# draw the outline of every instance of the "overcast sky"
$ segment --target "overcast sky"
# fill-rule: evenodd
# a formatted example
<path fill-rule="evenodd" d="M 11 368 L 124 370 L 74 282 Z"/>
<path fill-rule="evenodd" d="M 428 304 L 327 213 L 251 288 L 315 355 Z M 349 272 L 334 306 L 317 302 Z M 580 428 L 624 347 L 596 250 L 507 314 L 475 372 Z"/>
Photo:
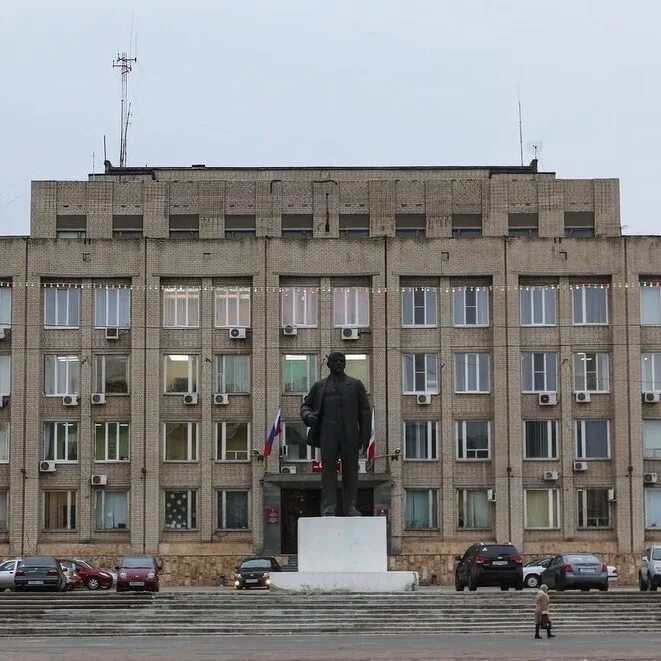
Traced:
<path fill-rule="evenodd" d="M 137 40 L 138 63 L 128 80 L 133 116 L 129 132 L 128 165 L 183 166 L 201 162 L 211 166 L 386 165 L 518 165 L 520 161 L 517 103 L 517 86 L 523 103 L 524 161 L 533 158 L 527 144 L 541 140 L 540 169 L 555 171 L 560 178 L 620 177 L 624 233 L 660 234 L 657 206 L 661 86 L 659 81 L 661 5 L 657 0 L 325 0 L 145 0 L 97 2 L 86 0 L 30 0 L 3 3 L 0 19 L 0 64 L 3 84 L 0 106 L 0 234 L 28 234 L 31 179 L 84 180 L 92 170 L 94 152 L 97 172 L 103 169 L 103 135 L 107 136 L 109 159 L 117 166 L 120 107 L 120 74 L 111 64 L 118 51 L 129 48 L 132 23 Z"/>

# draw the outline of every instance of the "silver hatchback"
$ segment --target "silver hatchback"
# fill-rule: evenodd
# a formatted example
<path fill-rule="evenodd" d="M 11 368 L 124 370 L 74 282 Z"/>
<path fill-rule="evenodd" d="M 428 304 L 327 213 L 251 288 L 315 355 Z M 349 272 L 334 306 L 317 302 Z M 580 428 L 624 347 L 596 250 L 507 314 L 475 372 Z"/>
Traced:
<path fill-rule="evenodd" d="M 14 590 L 14 579 L 17 566 L 21 561 L 21 558 L 18 558 L 5 561 L 0 564 L 0 592 L 7 590 Z"/>
<path fill-rule="evenodd" d="M 608 591 L 608 567 L 596 555 L 581 553 L 569 553 L 555 556 L 541 575 L 541 581 L 551 588 L 561 591 L 568 589 L 579 589 L 587 591 L 593 588 L 602 591 Z"/>

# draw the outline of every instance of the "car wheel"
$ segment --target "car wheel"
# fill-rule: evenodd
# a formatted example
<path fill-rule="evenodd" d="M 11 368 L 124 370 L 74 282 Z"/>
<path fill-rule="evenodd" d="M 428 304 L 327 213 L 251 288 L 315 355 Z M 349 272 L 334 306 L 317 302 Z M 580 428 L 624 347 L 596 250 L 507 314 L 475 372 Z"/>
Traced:
<path fill-rule="evenodd" d="M 581 587 L 581 591 L 584 592 L 589 592 L 590 588 L 586 587 Z"/>
<path fill-rule="evenodd" d="M 599 587 L 599 591 L 604 592 L 608 591 L 608 587 L 609 587 L 607 583 L 604 585 Z"/>
<path fill-rule="evenodd" d="M 519 591 L 523 590 L 523 586 L 524 588 L 523 582 L 519 582 L 521 583 L 517 583 L 514 587 L 515 587 L 515 590 Z"/>
<path fill-rule="evenodd" d="M 87 588 L 90 590 L 98 590 L 100 586 L 100 583 L 97 577 L 90 577 L 87 581 Z"/>
<path fill-rule="evenodd" d="M 460 582 L 457 576 L 455 576 L 455 590 L 460 592 L 464 592 L 465 585 L 461 583 Z"/>
<path fill-rule="evenodd" d="M 529 574 L 525 579 L 524 583 L 526 587 L 530 588 L 534 588 L 538 587 L 540 583 L 540 579 L 538 575 L 534 574 Z"/>
<path fill-rule="evenodd" d="M 475 591 L 477 590 L 477 586 L 474 582 L 473 577 L 469 575 L 468 582 L 468 587 L 469 591 Z"/>
<path fill-rule="evenodd" d="M 649 587 L 650 591 L 657 591 L 657 585 L 651 582 L 650 581 Z"/>
<path fill-rule="evenodd" d="M 500 586 L 500 590 L 503 591 L 507 591 L 509 590 L 509 586 Z"/>

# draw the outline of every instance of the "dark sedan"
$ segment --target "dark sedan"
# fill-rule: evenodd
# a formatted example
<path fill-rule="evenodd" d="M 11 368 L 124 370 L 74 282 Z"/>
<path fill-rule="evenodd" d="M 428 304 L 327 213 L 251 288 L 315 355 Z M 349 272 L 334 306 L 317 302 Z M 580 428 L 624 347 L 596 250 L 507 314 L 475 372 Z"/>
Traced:
<path fill-rule="evenodd" d="M 602 591 L 608 591 L 608 566 L 597 557 L 591 554 L 581 553 L 572 553 L 555 556 L 541 575 L 541 581 L 550 588 L 562 591 L 568 589 L 580 589 L 587 592 L 592 588 Z"/>
<path fill-rule="evenodd" d="M 67 584 L 67 580 L 64 572 L 60 564 L 55 557 L 49 556 L 35 556 L 24 558 L 18 566 L 15 572 L 14 579 L 15 591 L 42 590 L 46 590 L 65 591 Z"/>
<path fill-rule="evenodd" d="M 117 592 L 130 591 L 147 591 L 158 592 L 160 588 L 159 577 L 160 566 L 154 557 L 150 555 L 136 555 L 124 557 L 121 564 L 117 569 L 118 573 L 116 587 Z"/>
<path fill-rule="evenodd" d="M 269 556 L 257 556 L 244 559 L 236 569 L 235 580 L 235 586 L 237 590 L 255 587 L 261 587 L 270 588 L 270 573 L 283 571 L 276 558 Z"/>

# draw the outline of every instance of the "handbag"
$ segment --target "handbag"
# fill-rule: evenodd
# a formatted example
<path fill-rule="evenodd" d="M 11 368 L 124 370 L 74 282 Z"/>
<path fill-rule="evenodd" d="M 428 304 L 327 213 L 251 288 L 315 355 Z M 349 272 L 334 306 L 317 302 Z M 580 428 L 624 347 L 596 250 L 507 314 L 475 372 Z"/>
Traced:
<path fill-rule="evenodd" d="M 546 614 L 542 614 L 541 622 L 540 623 L 541 628 L 546 630 L 550 630 L 552 626 L 552 623 L 550 618 L 548 614 L 544 613 Z"/>

